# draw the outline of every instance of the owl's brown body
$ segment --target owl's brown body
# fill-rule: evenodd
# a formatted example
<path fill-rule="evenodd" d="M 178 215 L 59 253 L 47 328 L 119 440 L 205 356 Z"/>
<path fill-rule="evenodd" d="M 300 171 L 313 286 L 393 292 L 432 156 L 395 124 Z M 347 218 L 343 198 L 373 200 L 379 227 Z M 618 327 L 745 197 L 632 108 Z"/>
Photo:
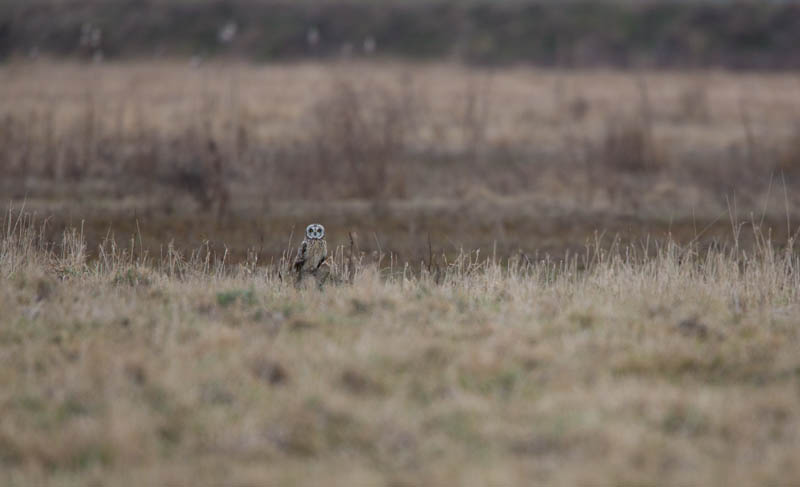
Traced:
<path fill-rule="evenodd" d="M 324 271 L 328 270 L 324 267 L 327 256 L 327 245 L 325 239 L 313 239 L 305 238 L 299 248 L 294 262 L 293 269 L 296 274 L 296 283 L 299 284 L 305 276 L 312 275 L 319 281 Z"/>

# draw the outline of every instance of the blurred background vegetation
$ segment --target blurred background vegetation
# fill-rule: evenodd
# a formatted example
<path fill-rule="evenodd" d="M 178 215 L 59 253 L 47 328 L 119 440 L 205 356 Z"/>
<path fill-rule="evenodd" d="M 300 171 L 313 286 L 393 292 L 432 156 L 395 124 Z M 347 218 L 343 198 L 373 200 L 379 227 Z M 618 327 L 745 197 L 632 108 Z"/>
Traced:
<path fill-rule="evenodd" d="M 634 241 L 647 235 L 716 246 L 741 228 L 740 215 L 751 215 L 781 243 L 795 236 L 791 222 L 800 211 L 800 85 L 793 70 L 800 67 L 800 4 L 789 2 L 622 2 L 412 1 L 407 2 L 204 0 L 22 0 L 0 2 L 0 199 L 48 216 L 53 236 L 80 220 L 91 248 L 113 231 L 144 234 L 154 254 L 165 241 L 189 250 L 211 240 L 237 261 L 256 245 L 263 261 L 283 254 L 289 233 L 311 221 L 324 221 L 333 242 L 349 242 L 351 233 L 362 233 L 361 247 L 417 261 L 437 250 L 457 255 L 461 248 L 560 255 L 581 250 L 597 231 Z"/>
<path fill-rule="evenodd" d="M 612 66 L 711 67 L 777 69 L 800 68 L 800 6 L 786 2 L 613 2 L 601 1 L 564 2 L 468 1 L 363 2 L 220 0 L 185 1 L 181 0 L 36 0 L 3 2 L 0 6 L 0 59 L 41 54 L 80 57 L 95 51 L 110 59 L 188 56 L 233 56 L 250 60 L 265 61 L 348 55 L 385 56 L 425 60 L 445 58 L 483 64 L 530 63 L 543 66 L 574 67 Z M 92 49 L 87 49 L 86 29 L 101 33 Z"/>

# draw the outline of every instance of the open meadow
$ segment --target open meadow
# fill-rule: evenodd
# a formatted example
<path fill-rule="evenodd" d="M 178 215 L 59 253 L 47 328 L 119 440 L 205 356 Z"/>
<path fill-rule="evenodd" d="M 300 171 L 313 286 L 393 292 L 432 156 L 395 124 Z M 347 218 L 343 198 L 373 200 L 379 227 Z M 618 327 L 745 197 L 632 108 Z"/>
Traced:
<path fill-rule="evenodd" d="M 466 254 L 448 263 L 413 269 L 339 251 L 332 261 L 340 282 L 323 289 L 294 289 L 279 266 L 212 264 L 206 249 L 187 256 L 175 251 L 157 259 L 107 241 L 92 260 L 78 230 L 64 234 L 60 251 L 48 244 L 39 225 L 19 215 L 10 215 L 0 243 L 0 481 L 5 485 L 371 485 L 604 484 L 791 485 L 800 482 L 797 452 L 800 447 L 800 261 L 792 247 L 779 251 L 761 238 L 754 254 L 736 247 L 700 251 L 697 246 L 619 247 L 563 261 L 487 260 Z"/>
<path fill-rule="evenodd" d="M 201 59 L 81 63 L 17 59 L 0 66 L 0 195 L 6 208 L 0 236 L 0 484 L 9 486 L 160 485 L 796 485 L 800 480 L 800 259 L 796 242 L 800 210 L 800 80 L 795 74 L 686 71 L 543 70 L 525 67 L 469 67 L 442 62 L 342 61 L 256 65 Z M 325 224 L 334 280 L 323 288 L 295 288 L 289 266 L 307 223 Z"/>
<path fill-rule="evenodd" d="M 324 222 L 335 245 L 348 244 L 352 232 L 365 252 L 379 251 L 417 263 L 432 251 L 456 255 L 461 249 L 560 256 L 582 250 L 595 231 L 633 243 L 646 236 L 709 244 L 730 239 L 743 221 L 756 222 L 777 242 L 785 244 L 797 219 L 800 182 L 800 80 L 793 73 L 733 73 L 721 71 L 563 71 L 526 68 L 472 68 L 440 63 L 358 62 L 303 63 L 265 66 L 218 62 L 89 64 L 41 62 L 10 63 L 0 68 L 0 194 L 5 202 L 49 218 L 52 238 L 68 227 L 81 227 L 91 249 L 112 234 L 124 241 L 137 234 L 151 254 L 161 254 L 168 241 L 187 251 L 206 242 L 238 263 L 255 247 L 262 262 L 275 262 L 286 248 L 290 232 L 295 246 L 307 223 Z M 742 232 L 742 245 L 752 246 L 751 232 Z"/>

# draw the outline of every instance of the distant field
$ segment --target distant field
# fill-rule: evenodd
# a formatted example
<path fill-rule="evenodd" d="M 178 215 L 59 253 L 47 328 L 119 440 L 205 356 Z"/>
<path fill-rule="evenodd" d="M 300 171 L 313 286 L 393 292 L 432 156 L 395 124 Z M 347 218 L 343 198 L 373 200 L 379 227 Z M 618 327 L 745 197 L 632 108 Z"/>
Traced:
<path fill-rule="evenodd" d="M 382 256 L 338 253 L 334 269 L 343 283 L 323 289 L 296 290 L 287 281 L 285 269 L 250 260 L 239 265 L 214 263 L 203 247 L 193 254 L 144 257 L 136 243 L 108 241 L 93 260 L 77 228 L 62 237 L 59 251 L 43 240 L 40 225 L 11 213 L 0 238 L 0 482 L 5 486 L 150 485 L 515 485 L 546 484 L 793 485 L 800 482 L 797 452 L 800 447 L 800 321 L 800 266 L 795 249 L 777 250 L 761 237 L 754 253 L 732 248 L 704 251 L 695 246 L 619 247 L 607 253 L 596 248 L 565 262 L 517 256 L 509 260 L 483 260 L 473 253 L 446 262 L 440 255 L 409 269 Z"/>
<path fill-rule="evenodd" d="M 13 63 L 0 68 L 0 195 L 5 202 L 51 218 L 49 230 L 55 239 L 66 226 L 82 226 L 92 257 L 98 244 L 111 234 L 124 241 L 135 235 L 154 256 L 160 254 L 166 241 L 185 251 L 206 242 L 235 262 L 255 250 L 264 262 L 279 258 L 293 229 L 295 245 L 300 230 L 313 220 L 324 223 L 334 244 L 346 244 L 355 232 L 364 251 L 383 251 L 403 261 L 418 262 L 432 250 L 454 256 L 462 248 L 503 255 L 547 253 L 558 256 L 581 250 L 597 231 L 608 244 L 617 236 L 629 242 L 670 237 L 682 242 L 723 243 L 738 233 L 742 246 L 752 246 L 752 225 L 770 233 L 774 243 L 785 243 L 798 222 L 800 172 L 800 82 L 794 74 L 738 74 L 721 71 L 636 72 L 466 68 L 447 64 L 363 63 L 359 62 L 264 65 L 185 63 L 70 64 L 39 62 Z"/>

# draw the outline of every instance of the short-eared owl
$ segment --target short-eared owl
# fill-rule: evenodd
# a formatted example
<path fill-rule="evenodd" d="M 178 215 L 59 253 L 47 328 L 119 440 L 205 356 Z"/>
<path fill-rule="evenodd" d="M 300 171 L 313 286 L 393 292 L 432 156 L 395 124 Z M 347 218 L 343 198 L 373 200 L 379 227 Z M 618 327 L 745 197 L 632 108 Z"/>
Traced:
<path fill-rule="evenodd" d="M 326 265 L 327 251 L 327 245 L 325 239 L 325 231 L 323 226 L 319 224 L 310 224 L 306 229 L 306 235 L 299 248 L 293 265 L 293 269 L 296 274 L 296 285 L 299 285 L 304 278 L 309 275 L 313 276 L 321 287 L 327 275 L 328 270 Z"/>

